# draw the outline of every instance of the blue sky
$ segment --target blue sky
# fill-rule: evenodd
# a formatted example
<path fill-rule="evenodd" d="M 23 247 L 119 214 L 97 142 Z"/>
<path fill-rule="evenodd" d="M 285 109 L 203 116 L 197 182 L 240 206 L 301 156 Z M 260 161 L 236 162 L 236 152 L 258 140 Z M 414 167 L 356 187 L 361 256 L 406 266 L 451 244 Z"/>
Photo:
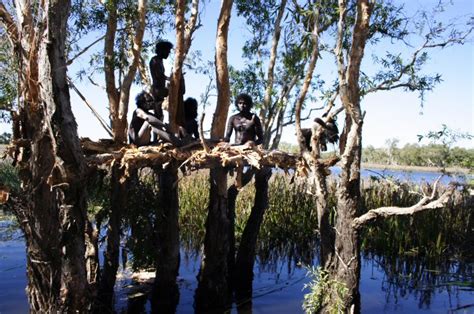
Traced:
<path fill-rule="evenodd" d="M 465 45 L 433 51 L 425 72 L 430 73 L 441 72 L 443 81 L 433 91 L 427 94 L 422 108 L 417 94 L 404 92 L 400 90 L 378 93 L 365 97 L 361 104 L 366 113 L 363 130 L 363 146 L 383 147 L 387 139 L 398 138 L 401 146 L 407 143 L 417 143 L 417 134 L 425 134 L 430 131 L 441 129 L 443 124 L 456 131 L 474 134 L 474 45 L 472 40 Z M 201 50 L 204 60 L 213 60 L 214 54 L 216 24 L 221 1 L 212 0 L 203 8 L 202 27 L 196 31 L 191 50 Z M 78 123 L 80 136 L 95 139 L 109 137 L 80 99 L 71 91 L 72 106 Z M 241 46 L 248 32 L 243 20 L 234 13 L 231 19 L 229 38 L 229 63 L 238 68 L 243 66 L 241 55 Z M 91 85 L 88 81 L 75 83 L 89 101 L 106 120 L 108 115 L 106 94 L 103 88 Z M 194 97 L 199 100 L 208 80 L 208 78 L 190 73 L 186 73 L 186 97 Z M 445 12 L 446 20 L 453 17 L 474 14 L 474 0 L 454 0 L 454 5 Z M 405 3 L 409 12 L 414 12 L 417 8 L 432 7 L 438 0 L 407 1 L 397 0 L 396 3 Z M 331 59 L 326 57 L 324 61 L 319 63 L 316 71 L 324 75 L 333 76 L 336 70 Z M 366 47 L 364 66 L 370 70 L 371 62 L 370 55 L 378 49 L 400 49 L 389 45 L 382 45 L 378 48 Z M 206 108 L 205 130 L 209 128 L 216 99 L 211 98 L 212 105 Z M 283 141 L 296 144 L 294 128 L 290 127 L 284 132 Z M 69 69 L 69 74 L 74 77 L 74 70 L 86 64 L 88 60 L 86 56 Z M 134 96 L 141 90 L 141 86 L 133 86 L 131 93 L 130 115 L 134 108 Z M 474 141 L 460 141 L 456 145 L 473 149 Z M 171 69 L 172 58 L 165 64 L 168 74 Z M 170 33 L 166 38 L 173 42 L 175 33 Z M 94 78 L 103 85 L 103 75 Z M 8 131 L 8 126 L 1 125 L 0 132 Z M 91 35 L 85 45 L 97 38 Z M 102 49 L 103 45 L 99 44 L 96 49 Z M 200 106 L 200 113 L 204 110 Z M 339 126 L 342 127 L 342 118 Z"/>

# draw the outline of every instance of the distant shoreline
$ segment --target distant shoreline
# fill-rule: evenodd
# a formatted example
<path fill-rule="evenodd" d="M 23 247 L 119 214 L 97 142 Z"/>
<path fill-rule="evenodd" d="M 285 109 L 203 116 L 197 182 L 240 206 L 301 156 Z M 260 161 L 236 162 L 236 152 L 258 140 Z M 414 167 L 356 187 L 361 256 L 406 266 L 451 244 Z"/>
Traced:
<path fill-rule="evenodd" d="M 362 163 L 360 168 L 369 169 L 383 169 L 394 170 L 414 172 L 442 172 L 442 168 L 438 167 L 411 166 L 403 165 L 390 165 L 371 163 Z M 471 174 L 472 170 L 466 168 L 456 167 L 449 167 L 445 168 L 445 172 L 454 173 Z"/>

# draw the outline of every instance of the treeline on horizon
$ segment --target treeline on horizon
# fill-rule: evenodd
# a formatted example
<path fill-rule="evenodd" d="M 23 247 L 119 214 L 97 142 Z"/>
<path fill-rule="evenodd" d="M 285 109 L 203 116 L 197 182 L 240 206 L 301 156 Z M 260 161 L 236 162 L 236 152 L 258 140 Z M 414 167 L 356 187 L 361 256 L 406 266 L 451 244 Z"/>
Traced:
<path fill-rule="evenodd" d="M 468 169 L 474 172 L 474 149 L 469 149 L 458 147 L 451 147 L 441 144 L 428 144 L 424 145 L 416 144 L 407 144 L 401 148 L 391 145 L 381 148 L 376 148 L 370 145 L 362 149 L 362 162 L 367 163 L 387 165 L 413 166 L 426 167 L 459 167 Z M 281 143 L 279 149 L 294 153 L 298 153 L 298 146 L 286 143 Z M 328 146 L 330 150 L 337 147 Z M 333 152 L 327 152 L 326 155 L 333 154 Z"/>
<path fill-rule="evenodd" d="M 374 163 L 388 165 L 401 165 L 412 166 L 435 167 L 460 167 L 474 170 L 474 149 L 469 149 L 458 147 L 451 148 L 441 144 L 429 144 L 425 145 L 413 144 L 407 144 L 401 148 L 396 147 L 376 148 L 370 145 L 362 150 L 362 162 L 367 163 Z"/>

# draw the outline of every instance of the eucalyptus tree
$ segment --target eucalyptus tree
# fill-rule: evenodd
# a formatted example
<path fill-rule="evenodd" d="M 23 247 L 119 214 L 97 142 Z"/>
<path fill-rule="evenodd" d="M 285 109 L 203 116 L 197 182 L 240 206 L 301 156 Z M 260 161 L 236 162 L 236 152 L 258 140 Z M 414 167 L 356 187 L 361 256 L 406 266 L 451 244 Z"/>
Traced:
<path fill-rule="evenodd" d="M 195 0 L 188 4 L 181 0 L 175 3 L 159 1 L 143 1 L 135 3 L 127 1 L 109 1 L 102 3 L 93 1 L 89 3 L 79 1 L 75 3 L 74 26 L 81 36 L 92 30 L 100 34 L 105 31 L 103 53 L 97 52 L 91 57 L 92 71 L 87 75 L 92 75 L 97 68 L 103 71 L 114 142 L 126 143 L 127 125 L 127 116 L 131 84 L 137 81 L 136 76 L 138 70 L 142 84 L 147 90 L 149 81 L 144 61 L 143 47 L 154 46 L 152 41 L 144 41 L 144 31 L 150 32 L 145 38 L 159 38 L 174 26 L 176 30 L 176 51 L 174 69 L 170 81 L 170 92 L 168 98 L 168 108 L 170 119 L 170 129 L 176 133 L 182 120 L 183 110 L 179 92 L 180 88 L 183 62 L 191 44 L 192 34 L 198 26 L 199 1 Z M 156 169 L 160 196 L 159 213 L 155 222 L 159 241 L 157 259 L 158 264 L 155 288 L 159 300 L 173 303 L 175 298 L 167 296 L 175 294 L 169 286 L 176 286 L 175 280 L 177 275 L 179 262 L 179 241 L 177 221 L 177 215 L 179 204 L 176 184 L 177 178 L 177 165 L 172 165 L 166 169 Z M 130 178 L 125 175 L 125 167 L 117 163 L 112 169 L 111 186 L 111 202 L 104 265 L 100 280 L 99 300 L 97 304 L 111 306 L 116 273 L 118 268 L 118 261 L 122 219 L 127 201 L 127 192 Z M 188 21 L 184 20 L 186 11 L 190 12 Z"/>
<path fill-rule="evenodd" d="M 317 125 L 313 126 L 312 151 L 308 152 L 301 133 L 300 117 L 302 104 L 298 102 L 296 110 L 297 131 L 300 148 L 311 169 L 310 178 L 316 199 L 321 247 L 321 264 L 332 282 L 339 283 L 323 292 L 330 295 L 330 303 L 341 305 L 343 311 L 359 310 L 360 243 L 358 230 L 368 223 L 382 217 L 393 215 L 411 215 L 420 211 L 444 206 L 453 190 L 451 187 L 437 198 L 436 183 L 430 193 L 426 193 L 418 203 L 409 208 L 383 208 L 370 210 L 367 214 L 359 216 L 360 198 L 360 174 L 362 131 L 364 116 L 361 105 L 363 96 L 376 91 L 403 88 L 409 91 L 419 91 L 422 99 L 425 91 L 431 90 L 441 80 L 439 75 L 424 74 L 421 70 L 427 59 L 427 50 L 464 43 L 473 30 L 473 26 L 468 22 L 459 29 L 454 25 L 446 25 L 436 22 L 434 15 L 422 14 L 417 21 L 403 14 L 403 8 L 395 6 L 390 1 L 380 2 L 369 0 L 361 0 L 353 1 L 339 0 L 337 10 L 339 18 L 335 30 L 334 54 L 337 68 L 337 93 L 341 107 L 336 107 L 334 102 L 329 103 L 325 110 L 325 119 L 331 119 L 341 112 L 345 112 L 345 121 L 339 149 L 339 155 L 341 171 L 337 192 L 337 201 L 333 224 L 330 220 L 330 209 L 327 202 L 327 188 L 326 184 L 327 168 L 333 162 L 321 159 L 319 143 L 323 128 Z M 367 46 L 375 45 L 385 38 L 405 45 L 422 33 L 418 48 L 411 48 L 412 54 L 406 59 L 399 54 L 391 52 L 384 56 L 373 57 L 376 63 L 381 65 L 372 77 L 363 71 L 363 58 Z M 331 305 L 322 300 L 319 310 L 328 311 Z M 319 8 L 315 5 L 313 15 L 317 21 Z M 319 39 L 315 31 L 312 38 L 315 42 Z M 313 56 L 319 55 L 318 51 L 313 51 Z"/>
<path fill-rule="evenodd" d="M 231 303 L 231 289 L 229 279 L 229 267 L 228 263 L 230 223 L 227 213 L 227 171 L 224 167 L 210 169 L 210 194 L 203 257 L 198 277 L 199 282 L 195 297 L 196 309 L 201 312 L 211 310 L 225 311 Z M 222 139 L 224 135 L 230 100 L 230 89 L 227 53 L 228 36 L 233 0 L 222 0 L 219 17 L 217 23 L 215 65 L 216 70 L 217 102 L 212 122 L 211 135 L 212 139 Z"/>
<path fill-rule="evenodd" d="M 85 233 L 87 221 L 85 195 L 85 161 L 77 133 L 77 126 L 71 110 L 69 92 L 66 77 L 66 59 L 65 47 L 67 34 L 66 29 L 71 3 L 66 0 L 43 2 L 34 2 L 18 0 L 13 3 L 0 3 L 0 22 L 10 41 L 18 72 L 18 117 L 13 120 L 14 127 L 13 142 L 15 146 L 14 162 L 18 165 L 22 184 L 21 196 L 15 198 L 13 208 L 25 236 L 27 249 L 27 264 L 28 282 L 27 293 L 31 312 L 82 312 L 90 309 L 91 299 L 86 267 L 85 248 Z"/>
<path fill-rule="evenodd" d="M 104 73 L 105 89 L 108 100 L 113 141 L 124 144 L 127 140 L 127 132 L 128 128 L 127 117 L 131 86 L 134 81 L 140 63 L 147 11 L 147 0 L 141 0 L 134 4 L 124 1 L 113 0 L 102 3 L 87 3 L 81 2 L 75 3 L 74 18 L 72 24 L 80 35 L 84 32 L 95 30 L 99 32 L 104 32 L 104 42 L 103 59 L 97 59 L 103 62 L 102 69 Z M 99 278 L 99 287 L 96 311 L 102 311 L 103 306 L 110 309 L 113 305 L 114 288 L 119 261 L 119 251 L 121 231 L 121 221 L 126 206 L 128 181 L 125 177 L 125 168 L 118 163 L 111 168 L 111 205 L 107 230 L 107 247 L 104 254 L 104 263 Z"/>
<path fill-rule="evenodd" d="M 179 216 L 178 174 L 179 162 L 175 161 L 169 165 L 164 166 L 157 171 L 159 183 L 160 202 L 159 207 L 160 211 L 156 220 L 156 229 L 158 240 L 157 266 L 153 292 L 153 301 L 154 311 L 173 312 L 177 305 L 179 298 L 179 293 L 176 281 L 180 262 L 180 249 L 178 220 Z M 175 16 L 175 31 L 176 37 L 174 65 L 170 80 L 168 100 L 169 123 L 171 132 L 178 132 L 179 127 L 184 125 L 184 112 L 182 94 L 184 79 L 182 75 L 184 62 L 191 47 L 193 34 L 200 25 L 199 8 L 200 0 L 193 0 L 189 2 L 182 0 L 177 0 L 174 8 Z"/>
<path fill-rule="evenodd" d="M 237 1 L 237 13 L 244 17 L 250 30 L 251 36 L 246 42 L 243 48 L 243 56 L 247 63 L 243 70 L 232 70 L 233 92 L 238 93 L 242 90 L 246 91 L 253 95 L 255 99 L 264 131 L 264 147 L 274 149 L 278 147 L 284 127 L 295 123 L 295 108 L 298 92 L 302 86 L 312 50 L 312 43 L 308 23 L 310 23 L 311 9 L 311 2 L 283 1 L 270 0 L 261 2 Z M 319 1 L 320 11 L 320 21 L 319 33 L 323 33 L 336 22 L 334 6 L 330 1 Z M 321 83 L 316 75 L 310 79 L 310 90 L 315 91 Z M 316 98 L 312 92 L 306 94 L 303 106 L 309 101 L 314 102 Z"/>

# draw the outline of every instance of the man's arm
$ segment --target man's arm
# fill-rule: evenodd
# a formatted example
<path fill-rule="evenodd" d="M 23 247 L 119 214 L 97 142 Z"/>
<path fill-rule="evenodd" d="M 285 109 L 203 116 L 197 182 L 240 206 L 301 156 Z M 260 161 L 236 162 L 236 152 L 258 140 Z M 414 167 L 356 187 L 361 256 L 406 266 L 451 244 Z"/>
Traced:
<path fill-rule="evenodd" d="M 227 126 L 227 131 L 225 136 L 224 139 L 225 142 L 230 142 L 230 138 L 232 134 L 233 130 L 233 128 L 234 116 L 231 116 L 228 121 Z"/>
<path fill-rule="evenodd" d="M 262 126 L 260 120 L 256 114 L 254 114 L 255 129 L 256 137 L 255 144 L 259 145 L 263 143 L 263 131 Z"/>

